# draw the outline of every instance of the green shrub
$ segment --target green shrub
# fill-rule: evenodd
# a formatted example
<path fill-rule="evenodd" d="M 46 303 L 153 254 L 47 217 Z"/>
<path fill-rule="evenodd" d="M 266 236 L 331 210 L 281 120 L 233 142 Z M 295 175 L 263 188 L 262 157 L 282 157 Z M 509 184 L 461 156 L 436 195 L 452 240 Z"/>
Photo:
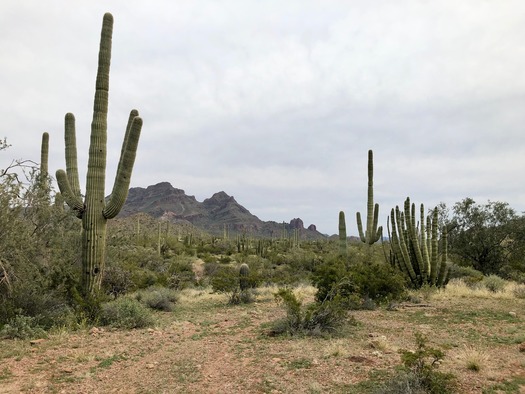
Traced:
<path fill-rule="evenodd" d="M 448 373 L 443 373 L 436 370 L 444 356 L 443 351 L 427 346 L 427 338 L 420 333 L 415 333 L 416 345 L 416 351 L 401 350 L 401 360 L 403 364 L 403 368 L 391 379 L 385 383 L 378 393 L 385 394 L 401 394 L 405 393 L 430 394 L 450 394 L 455 393 L 455 375 Z"/>
<path fill-rule="evenodd" d="M 228 294 L 229 298 L 229 303 L 232 304 L 249 303 L 254 301 L 256 293 L 253 287 L 257 286 L 254 274 L 251 272 L 247 278 L 250 287 L 243 290 L 240 287 L 240 280 L 239 269 L 228 266 L 219 266 L 210 280 L 210 283 L 214 292 L 216 292 Z"/>
<path fill-rule="evenodd" d="M 330 294 L 321 302 L 313 303 L 304 308 L 302 303 L 294 294 L 290 288 L 281 288 L 275 295 L 276 301 L 284 306 L 286 313 L 286 317 L 274 323 L 271 334 L 308 335 L 323 335 L 336 332 L 343 324 L 347 317 L 346 308 L 340 295 L 336 294 Z"/>
<path fill-rule="evenodd" d="M 321 301 L 332 291 L 334 286 L 338 287 L 339 294 L 342 298 L 347 300 L 348 307 L 354 309 L 364 308 L 369 309 L 373 309 L 374 304 L 380 304 L 402 298 L 405 294 L 405 289 L 406 282 L 403 276 L 395 269 L 387 264 L 375 262 L 371 263 L 355 263 L 346 268 L 342 262 L 336 260 L 321 265 L 316 271 L 313 277 L 313 281 L 314 285 L 318 290 L 316 294 L 316 300 Z"/>
<path fill-rule="evenodd" d="M 504 291 L 504 290 L 506 286 L 506 281 L 498 276 L 496 275 L 491 275 L 484 277 L 481 283 L 484 287 L 490 291 L 495 293 Z"/>
<path fill-rule="evenodd" d="M 104 325 L 127 329 L 148 327 L 154 324 L 153 316 L 149 309 L 135 299 L 128 297 L 121 297 L 113 301 L 102 304 L 100 316 L 100 322 Z"/>
<path fill-rule="evenodd" d="M 449 277 L 450 280 L 455 279 L 463 279 L 464 283 L 470 287 L 474 287 L 478 285 L 483 279 L 483 273 L 471 267 L 462 266 L 455 264 L 450 264 Z"/>
<path fill-rule="evenodd" d="M 29 339 L 45 337 L 46 333 L 42 327 L 38 325 L 35 318 L 33 317 L 21 315 L 18 315 L 8 321 L 0 331 L 0 337 L 7 339 Z"/>
<path fill-rule="evenodd" d="M 135 298 L 136 299 L 149 308 L 156 310 L 163 311 L 173 311 L 178 300 L 178 296 L 177 292 L 171 289 L 160 287 L 154 287 L 147 289 L 143 290 L 136 293 Z"/>

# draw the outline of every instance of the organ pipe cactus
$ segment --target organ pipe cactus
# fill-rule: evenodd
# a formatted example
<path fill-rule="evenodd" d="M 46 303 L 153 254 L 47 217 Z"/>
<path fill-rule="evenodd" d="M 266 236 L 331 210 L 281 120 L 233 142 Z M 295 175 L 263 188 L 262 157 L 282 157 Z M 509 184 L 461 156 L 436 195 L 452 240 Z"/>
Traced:
<path fill-rule="evenodd" d="M 347 255 L 347 235 L 346 228 L 345 215 L 343 211 L 339 211 L 339 246 L 340 250 L 339 252 L 340 256 L 346 257 Z"/>
<path fill-rule="evenodd" d="M 106 154 L 109 80 L 113 18 L 109 12 L 104 15 L 100 43 L 93 116 L 91 127 L 91 138 L 89 153 L 85 198 L 81 200 L 78 172 L 75 127 L 75 120 L 73 114 L 67 114 L 65 118 L 66 171 L 60 169 L 56 173 L 57 181 L 62 195 L 66 202 L 82 221 L 82 286 L 85 296 L 95 294 L 100 288 L 104 268 L 107 220 L 114 218 L 119 212 L 127 197 L 132 169 L 134 164 L 142 123 L 137 111 L 131 110 L 125 134 L 119 163 L 112 192 L 106 204 L 105 198 Z"/>
<path fill-rule="evenodd" d="M 408 197 L 404 204 L 404 211 L 400 210 L 398 206 L 391 210 L 390 220 L 392 225 L 392 231 L 388 230 L 391 246 L 391 262 L 399 267 L 410 279 L 413 286 L 418 288 L 426 284 L 432 286 L 443 287 L 446 283 L 448 276 L 446 230 L 444 230 L 442 238 L 442 257 L 440 263 L 438 256 L 438 212 L 436 207 L 433 211 L 431 216 L 424 217 L 424 204 L 420 205 L 420 227 L 416 225 L 415 205 L 411 203 Z"/>
<path fill-rule="evenodd" d="M 371 245 L 378 241 L 382 234 L 382 226 L 378 226 L 379 206 L 378 202 L 374 204 L 373 191 L 373 150 L 368 150 L 368 184 L 367 207 L 367 226 L 364 232 L 362 222 L 360 211 L 356 213 L 357 224 L 360 240 L 364 243 Z"/>

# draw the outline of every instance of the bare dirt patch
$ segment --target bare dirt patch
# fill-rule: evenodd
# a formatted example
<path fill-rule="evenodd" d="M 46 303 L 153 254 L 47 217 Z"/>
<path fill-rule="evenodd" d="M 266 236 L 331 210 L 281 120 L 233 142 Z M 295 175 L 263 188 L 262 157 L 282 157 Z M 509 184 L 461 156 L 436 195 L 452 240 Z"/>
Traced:
<path fill-rule="evenodd" d="M 444 349 L 446 356 L 439 369 L 454 373 L 459 379 L 459 393 L 495 393 L 498 387 L 510 387 L 508 392 L 524 392 L 525 372 L 525 352 L 519 352 L 519 345 L 525 341 L 525 301 L 512 299 L 436 297 L 421 308 L 399 305 L 396 310 L 357 311 L 351 313 L 359 323 L 346 327 L 340 337 L 324 338 L 305 337 L 299 338 L 266 336 L 269 323 L 284 316 L 284 312 L 274 301 L 270 290 L 261 294 L 255 304 L 229 307 L 225 296 L 194 291 L 183 294 L 175 312 L 158 314 L 158 325 L 151 329 L 121 331 L 104 328 L 54 334 L 40 343 L 8 340 L 1 341 L 0 393 L 7 393 L 341 393 L 366 392 L 364 382 L 384 378 L 400 364 L 399 349 L 414 348 L 414 332 L 422 332 L 427 336 L 431 345 Z M 484 355 L 478 359 L 480 370 L 476 372 L 467 367 L 468 358 L 474 356 L 472 348 Z"/>

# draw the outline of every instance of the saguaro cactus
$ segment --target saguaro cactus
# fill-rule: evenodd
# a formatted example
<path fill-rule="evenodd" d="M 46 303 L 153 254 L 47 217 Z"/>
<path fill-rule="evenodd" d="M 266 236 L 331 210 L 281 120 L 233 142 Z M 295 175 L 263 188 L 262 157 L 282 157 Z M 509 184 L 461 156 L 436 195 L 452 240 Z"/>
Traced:
<path fill-rule="evenodd" d="M 420 228 L 416 226 L 415 205 L 410 203 L 410 199 L 406 198 L 403 212 L 397 207 L 391 211 L 392 232 L 388 229 L 389 236 L 392 248 L 391 262 L 399 267 L 410 279 L 414 287 L 418 288 L 426 284 L 439 287 L 445 286 L 448 279 L 446 228 L 442 236 L 442 258 L 439 264 L 438 251 L 438 212 L 436 207 L 433 211 L 431 216 L 425 218 L 423 203 L 420 207 Z"/>
<path fill-rule="evenodd" d="M 339 230 L 339 247 L 340 251 L 339 252 L 340 256 L 346 257 L 347 255 L 347 235 L 346 228 L 345 215 L 343 211 L 339 211 L 339 222 L 338 226 Z"/>
<path fill-rule="evenodd" d="M 107 220 L 115 217 L 119 212 L 127 197 L 132 169 L 134 164 L 139 138 L 142 126 L 142 120 L 135 109 L 131 111 L 126 130 L 112 193 L 107 203 L 105 201 L 105 182 L 109 75 L 111 55 L 111 45 L 113 25 L 113 16 L 107 12 L 103 17 L 94 103 L 93 119 L 91 125 L 91 138 L 89 153 L 85 199 L 81 200 L 78 175 L 75 128 L 75 122 L 73 114 L 67 114 L 65 119 L 66 171 L 60 169 L 56 173 L 57 181 L 61 192 L 66 202 L 82 221 L 82 285 L 85 297 L 99 291 L 104 269 Z"/>
<path fill-rule="evenodd" d="M 245 291 L 245 290 L 249 289 L 250 285 L 249 277 L 250 273 L 249 267 L 246 263 L 242 263 L 239 269 L 239 283 L 241 291 Z"/>
<path fill-rule="evenodd" d="M 43 179 L 48 177 L 48 173 L 49 141 L 49 135 L 46 131 L 42 135 L 41 150 L 40 171 L 40 175 Z"/>
<path fill-rule="evenodd" d="M 367 227 L 364 232 L 363 229 L 360 212 L 356 213 L 357 224 L 360 240 L 364 243 L 371 245 L 378 241 L 382 234 L 382 226 L 378 227 L 379 204 L 377 202 L 374 206 L 373 191 L 373 150 L 368 150 L 368 185 L 367 208 Z"/>

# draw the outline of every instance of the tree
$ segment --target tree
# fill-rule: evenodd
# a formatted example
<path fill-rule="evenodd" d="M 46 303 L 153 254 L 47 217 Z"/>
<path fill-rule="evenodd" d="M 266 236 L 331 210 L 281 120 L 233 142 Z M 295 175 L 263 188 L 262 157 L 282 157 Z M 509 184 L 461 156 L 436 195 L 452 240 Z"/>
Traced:
<path fill-rule="evenodd" d="M 456 261 L 464 265 L 471 265 L 476 269 L 486 274 L 499 274 L 501 270 L 509 261 L 513 244 L 516 240 L 517 222 L 518 217 L 513 209 L 505 202 L 489 201 L 485 204 L 478 204 L 471 198 L 467 197 L 453 206 L 453 216 L 448 225 L 449 231 L 449 244 L 450 252 L 456 256 Z"/>

